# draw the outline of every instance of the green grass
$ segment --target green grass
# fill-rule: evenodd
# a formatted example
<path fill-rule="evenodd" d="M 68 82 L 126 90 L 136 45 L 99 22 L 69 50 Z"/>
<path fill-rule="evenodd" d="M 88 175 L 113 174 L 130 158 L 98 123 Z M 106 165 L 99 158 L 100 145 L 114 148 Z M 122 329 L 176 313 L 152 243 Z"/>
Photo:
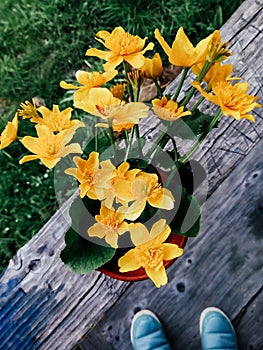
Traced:
<path fill-rule="evenodd" d="M 129 32 L 143 37 L 148 36 L 149 40 L 154 41 L 153 30 L 158 27 L 168 42 L 172 42 L 179 26 L 183 26 L 191 40 L 196 43 L 224 23 L 242 2 L 242 0 L 210 0 L 164 0 L 156 2 L 155 0 L 138 0 L 135 7 L 133 2 L 118 0 L 88 0 L 84 1 L 66 0 L 1 0 L 0 5 L 0 40 L 1 44 L 0 59 L 0 98 L 2 102 L 0 125 L 0 131 L 20 103 L 35 96 L 43 98 L 49 107 L 60 102 L 64 92 L 59 86 L 59 81 L 72 76 L 76 70 L 87 67 L 84 54 L 87 48 L 97 45 L 94 37 L 98 30 L 111 30 L 116 26 L 121 25 Z M 4 267 L 17 249 L 38 231 L 57 208 L 53 186 L 53 173 L 48 171 L 36 161 L 19 166 L 18 161 L 22 153 L 22 147 L 15 144 L 0 153 L 0 186 L 1 194 L 0 229 L 0 269 Z M 96 65 L 98 60 L 88 58 L 89 62 Z"/>

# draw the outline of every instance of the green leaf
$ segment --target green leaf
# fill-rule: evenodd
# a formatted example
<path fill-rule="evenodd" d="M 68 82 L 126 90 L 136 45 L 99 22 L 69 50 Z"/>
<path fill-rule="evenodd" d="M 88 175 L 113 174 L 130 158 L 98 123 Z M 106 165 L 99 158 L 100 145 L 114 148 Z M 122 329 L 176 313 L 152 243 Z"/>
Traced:
<path fill-rule="evenodd" d="M 76 197 L 71 205 L 69 212 L 72 221 L 70 229 L 66 232 L 65 239 L 66 246 L 61 253 L 61 259 L 73 272 L 80 273 L 88 273 L 101 266 L 110 260 L 111 260 L 115 253 L 115 249 L 105 246 L 106 245 L 105 241 L 95 237 L 88 240 L 87 232 L 87 229 L 95 223 L 94 216 L 99 213 L 100 203 L 99 201 L 92 200 L 87 197 L 82 198 Z"/>
<path fill-rule="evenodd" d="M 179 137 L 183 139 L 195 139 L 197 135 L 198 135 L 205 131 L 212 120 L 213 116 L 206 114 L 202 113 L 197 108 L 191 115 L 180 118 L 176 121 L 174 123 L 174 127 L 172 131 L 173 135 Z M 217 123 L 216 125 L 213 127 L 217 127 Z"/>
<path fill-rule="evenodd" d="M 66 246 L 62 251 L 60 256 L 65 265 L 72 271 L 76 273 L 83 274 L 88 273 L 94 270 L 103 265 L 107 262 L 112 259 L 115 253 L 115 249 L 95 244 L 89 241 L 82 237 L 71 228 L 66 232 L 65 238 Z"/>
<path fill-rule="evenodd" d="M 200 229 L 200 220 L 201 216 L 200 211 L 200 206 L 195 197 L 186 193 L 185 189 L 183 187 L 177 186 L 174 193 L 175 195 L 175 199 L 181 197 L 180 203 L 177 204 L 176 213 L 170 225 L 172 232 L 177 233 L 184 236 L 191 237 L 196 237 Z"/>

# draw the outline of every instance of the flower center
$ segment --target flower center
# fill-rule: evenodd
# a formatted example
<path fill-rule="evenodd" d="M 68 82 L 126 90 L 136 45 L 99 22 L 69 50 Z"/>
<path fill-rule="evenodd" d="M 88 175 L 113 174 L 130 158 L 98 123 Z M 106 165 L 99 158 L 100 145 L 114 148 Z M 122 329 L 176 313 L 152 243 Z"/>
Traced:
<path fill-rule="evenodd" d="M 59 150 L 59 146 L 57 145 L 55 145 L 51 144 L 50 146 L 49 144 L 48 151 L 48 155 L 52 156 L 57 154 Z"/>
<path fill-rule="evenodd" d="M 91 171 L 86 169 L 83 174 L 83 176 L 85 183 L 90 184 L 88 185 L 92 185 L 94 182 L 94 180 L 93 173 L 89 172 Z"/>
<path fill-rule="evenodd" d="M 238 97 L 234 95 L 232 89 L 230 88 L 226 88 L 226 90 L 224 90 L 224 96 L 223 101 L 224 105 L 228 107 L 229 109 L 234 110 L 238 110 L 239 101 Z"/>
<path fill-rule="evenodd" d="M 106 46 L 112 51 L 117 54 L 120 55 L 125 55 L 134 53 L 140 51 L 141 49 L 138 44 L 140 44 L 139 43 L 136 37 L 128 33 L 123 33 L 120 37 L 118 32 L 116 35 L 111 35 L 107 40 Z"/>
<path fill-rule="evenodd" d="M 115 215 L 108 215 L 104 217 L 103 218 L 103 219 L 99 221 L 104 225 L 108 227 L 109 231 L 113 230 L 111 229 L 115 230 L 120 226 L 121 222 Z"/>
<path fill-rule="evenodd" d="M 164 257 L 163 249 L 162 245 L 157 245 L 153 246 L 150 246 L 146 248 L 148 249 L 137 247 L 139 251 L 138 257 L 141 264 L 144 268 L 151 268 L 157 270 L 163 265 L 163 255 Z"/>

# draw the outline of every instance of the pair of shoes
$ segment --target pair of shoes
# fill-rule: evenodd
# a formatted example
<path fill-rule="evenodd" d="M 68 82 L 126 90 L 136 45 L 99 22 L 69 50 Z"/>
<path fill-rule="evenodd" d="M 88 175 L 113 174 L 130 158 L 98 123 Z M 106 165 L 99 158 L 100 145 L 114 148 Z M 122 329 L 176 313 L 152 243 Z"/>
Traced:
<path fill-rule="evenodd" d="M 157 317 L 154 313 L 149 310 L 142 310 L 136 313 L 132 321 L 131 330 L 130 329 L 131 342 L 134 350 L 172 350 L 167 339 L 162 325 Z"/>
<path fill-rule="evenodd" d="M 238 350 L 236 337 L 234 329 L 229 319 L 220 309 L 213 307 L 209 307 L 202 312 L 200 318 L 200 329 L 202 348 L 204 350 L 219 350 L 223 349 L 228 350 Z M 134 316 L 131 327 L 131 340 L 134 350 L 172 350 L 167 339 L 163 328 L 159 320 L 155 314 L 148 310 L 142 310 Z"/>
<path fill-rule="evenodd" d="M 220 309 L 213 307 L 209 307 L 202 311 L 200 318 L 200 331 L 202 347 L 203 350 L 222 349 L 234 350 L 238 350 L 237 341 L 235 331 L 230 321 L 226 315 Z"/>

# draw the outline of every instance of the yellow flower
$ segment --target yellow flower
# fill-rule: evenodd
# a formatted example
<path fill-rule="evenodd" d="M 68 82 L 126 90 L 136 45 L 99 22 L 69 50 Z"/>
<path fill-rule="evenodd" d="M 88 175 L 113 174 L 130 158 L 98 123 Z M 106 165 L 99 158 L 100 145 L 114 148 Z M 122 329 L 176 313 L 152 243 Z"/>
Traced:
<path fill-rule="evenodd" d="M 171 48 L 167 43 L 161 35 L 157 28 L 154 33 L 156 38 L 169 58 L 170 63 L 177 66 L 190 67 L 198 63 L 205 62 L 206 60 L 207 49 L 213 35 L 211 35 L 204 39 L 199 42 L 195 48 L 185 34 L 183 29 L 184 28 L 180 27 L 177 33 L 174 41 Z"/>
<path fill-rule="evenodd" d="M 114 166 L 110 161 L 111 160 L 107 160 L 100 163 L 103 170 L 107 173 L 111 173 L 112 175 L 110 180 L 109 187 L 104 189 L 104 194 L 101 196 L 105 198 L 103 203 L 109 208 L 112 207 L 115 198 L 117 203 L 121 203 L 122 205 L 127 207 L 128 203 L 134 199 L 132 191 L 132 184 L 136 177 L 136 176 L 141 170 L 137 169 L 133 169 L 129 170 L 130 166 L 129 162 L 122 162 L 116 169 Z"/>
<path fill-rule="evenodd" d="M 213 85 L 213 93 L 207 93 L 201 88 L 200 83 L 192 83 L 193 86 L 209 101 L 221 107 L 222 113 L 226 116 L 231 116 L 238 120 L 244 118 L 254 122 L 255 120 L 254 116 L 247 113 L 252 111 L 252 109 L 257 108 L 262 106 L 255 102 L 258 98 L 254 96 L 246 94 L 248 87 L 248 82 L 243 82 L 237 83 L 234 85 L 227 81 L 219 81 Z"/>
<path fill-rule="evenodd" d="M 124 84 L 117 84 L 114 86 L 110 88 L 110 90 L 112 94 L 115 98 L 117 98 L 121 100 L 123 100 L 126 87 L 127 87 L 127 84 L 123 83 Z"/>
<path fill-rule="evenodd" d="M 132 240 L 136 247 L 130 250 L 117 261 L 120 268 L 120 272 L 125 272 L 137 270 L 138 268 L 143 267 L 147 275 L 154 283 L 157 288 L 167 284 L 168 280 L 165 268 L 163 263 L 164 261 L 173 259 L 182 255 L 184 250 L 180 248 L 177 245 L 169 243 L 164 243 L 171 231 L 169 227 L 164 219 L 159 219 L 152 227 L 149 233 L 146 227 L 142 224 L 130 224 L 129 228 Z"/>
<path fill-rule="evenodd" d="M 223 43 L 221 40 L 220 30 L 215 30 L 212 35 L 207 54 L 206 59 L 209 62 L 221 62 L 233 54 L 229 52 L 227 48 L 228 42 Z"/>
<path fill-rule="evenodd" d="M 99 193 L 107 186 L 107 182 L 111 179 L 111 175 L 110 171 L 106 172 L 101 171 L 99 167 L 99 153 L 94 151 L 90 153 L 88 160 L 86 160 L 79 157 L 74 157 L 73 160 L 77 167 L 78 168 L 69 168 L 65 170 L 66 174 L 73 176 L 79 181 L 80 185 L 79 184 L 80 192 L 80 197 L 82 198 L 86 195 L 92 199 L 98 199 Z"/>
<path fill-rule="evenodd" d="M 171 99 L 169 101 L 166 96 L 162 96 L 161 100 L 157 99 L 152 100 L 153 108 L 156 115 L 161 119 L 169 121 L 174 121 L 181 117 L 186 116 L 191 114 L 191 112 L 189 111 L 184 111 L 184 107 L 179 107 L 177 103 Z"/>
<path fill-rule="evenodd" d="M 229 80 L 238 80 L 241 78 L 237 77 L 231 77 L 231 75 L 233 71 L 233 67 L 231 64 L 227 64 L 223 65 L 219 62 L 215 62 L 208 71 L 203 79 L 203 81 L 207 82 L 208 84 L 208 89 L 211 89 L 212 85 L 220 81 Z M 198 76 L 203 68 L 203 64 L 199 64 L 192 67 L 192 69 L 193 73 Z"/>
<path fill-rule="evenodd" d="M 105 84 L 110 80 L 114 78 L 118 72 L 115 70 L 107 72 L 102 73 L 98 72 L 87 72 L 80 70 L 78 70 L 76 74 L 77 81 L 82 85 L 77 85 L 69 84 L 64 81 L 60 81 L 60 86 L 64 89 L 77 90 L 74 94 L 74 106 L 78 108 L 82 108 L 80 106 L 83 100 L 87 99 L 90 89 L 99 87 Z"/>
<path fill-rule="evenodd" d="M 149 43 L 144 49 L 146 38 L 142 39 L 138 36 L 134 36 L 128 33 L 121 27 L 117 27 L 110 33 L 107 31 L 99 31 L 96 35 L 96 39 L 104 45 L 110 51 L 105 51 L 99 50 L 95 48 L 88 49 L 86 53 L 87 56 L 95 56 L 104 60 L 108 62 L 103 65 L 105 71 L 112 70 L 124 61 L 128 62 L 132 67 L 137 68 L 142 67 L 145 61 L 145 57 L 142 55 L 148 50 L 152 50 L 155 44 Z"/>
<path fill-rule="evenodd" d="M 140 216 L 143 211 L 145 207 L 147 201 L 152 207 L 170 210 L 174 207 L 174 198 L 170 190 L 162 187 L 158 180 L 158 176 L 153 173 L 139 172 L 132 184 L 132 192 L 134 201 L 128 208 L 122 207 L 120 210 L 125 213 L 125 217 L 130 220 L 136 220 Z"/>
<path fill-rule="evenodd" d="M 33 103 L 28 102 L 30 101 L 25 101 L 25 103 L 21 103 L 20 105 L 21 109 L 18 109 L 18 115 L 23 117 L 23 119 L 32 118 L 38 118 L 39 116 L 37 112 L 37 109 L 35 100 L 33 97 L 32 101 Z"/>
<path fill-rule="evenodd" d="M 97 222 L 92 226 L 88 229 L 87 234 L 91 237 L 105 238 L 106 242 L 113 248 L 118 248 L 117 242 L 119 236 L 128 231 L 128 223 L 124 221 L 124 215 L 113 209 L 115 208 L 108 208 L 102 204 L 100 211 L 100 215 L 96 215 L 95 218 Z"/>
<path fill-rule="evenodd" d="M 75 143 L 68 145 L 74 134 L 74 130 L 65 130 L 55 135 L 53 133 L 46 125 L 36 125 L 36 128 L 38 137 L 25 136 L 20 142 L 30 151 L 35 155 L 28 155 L 23 157 L 19 162 L 21 164 L 28 161 L 39 159 L 45 166 L 49 168 L 53 168 L 61 158 L 71 153 L 82 153 L 82 151 L 79 144 Z"/>
<path fill-rule="evenodd" d="M 11 144 L 17 138 L 18 122 L 18 114 L 16 113 L 12 121 L 7 123 L 6 127 L 5 127 L 0 136 L 0 150 L 5 148 Z"/>
<path fill-rule="evenodd" d="M 79 86 L 67 83 L 64 81 L 60 81 L 60 86 L 65 89 L 77 90 L 74 94 L 74 105 L 76 108 L 77 106 L 82 103 L 80 102 L 88 98 L 88 94 L 91 88 L 101 87 L 103 85 L 107 82 L 114 78 L 118 72 L 115 70 L 107 72 L 102 73 L 98 72 L 88 72 L 80 70 L 76 72 L 76 78 L 80 85 Z"/>
<path fill-rule="evenodd" d="M 160 57 L 159 53 L 155 53 L 155 54 L 152 59 L 148 58 L 145 59 L 145 62 L 144 65 L 139 69 L 145 74 L 143 75 L 147 78 L 154 79 L 160 76 L 161 75 L 163 70 L 161 57 Z"/>
<path fill-rule="evenodd" d="M 141 102 L 134 102 L 126 103 L 114 97 L 109 89 L 103 88 L 98 88 L 94 89 L 90 89 L 89 98 L 82 102 L 80 108 L 89 113 L 102 118 L 103 119 L 110 119 L 114 130 L 119 132 L 125 129 L 129 129 L 135 124 L 139 123 L 140 118 L 148 117 L 148 113 L 149 107 Z M 108 127 L 108 124 L 99 123 L 97 126 Z"/>
<path fill-rule="evenodd" d="M 48 107 L 42 106 L 37 109 L 42 114 L 42 118 L 38 117 L 32 117 L 31 121 L 42 125 L 46 125 L 51 131 L 56 132 L 60 132 L 63 130 L 69 129 L 76 130 L 76 129 L 81 127 L 85 127 L 84 123 L 78 120 L 70 120 L 72 111 L 73 109 L 69 107 L 64 110 L 60 111 L 59 106 L 57 105 L 53 105 L 53 107 L 52 111 L 47 108 Z"/>

